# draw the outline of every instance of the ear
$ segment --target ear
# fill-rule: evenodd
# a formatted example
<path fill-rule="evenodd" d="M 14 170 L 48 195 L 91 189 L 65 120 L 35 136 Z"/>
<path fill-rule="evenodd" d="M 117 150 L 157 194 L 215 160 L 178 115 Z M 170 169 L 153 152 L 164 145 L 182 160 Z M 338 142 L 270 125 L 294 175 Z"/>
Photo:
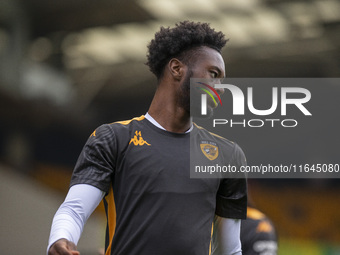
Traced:
<path fill-rule="evenodd" d="M 176 80 L 180 80 L 184 77 L 186 70 L 187 69 L 185 64 L 176 58 L 172 58 L 169 62 L 168 65 L 169 71 L 172 77 Z"/>

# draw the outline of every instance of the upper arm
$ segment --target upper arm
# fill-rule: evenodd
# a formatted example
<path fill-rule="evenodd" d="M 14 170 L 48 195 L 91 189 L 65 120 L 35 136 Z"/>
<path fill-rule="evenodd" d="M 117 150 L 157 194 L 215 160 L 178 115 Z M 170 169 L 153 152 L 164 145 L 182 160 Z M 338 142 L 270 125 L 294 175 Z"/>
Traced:
<path fill-rule="evenodd" d="M 109 125 L 103 125 L 98 128 L 92 134 L 88 139 L 86 143 L 81 152 L 76 164 L 72 177 L 71 182 L 71 186 L 78 184 L 88 184 L 98 188 L 108 193 L 111 183 L 113 174 L 115 169 L 116 143 L 116 139 L 115 135 L 113 131 Z"/>
<path fill-rule="evenodd" d="M 246 176 L 237 174 L 235 177 L 225 178 L 221 180 L 220 186 L 217 193 L 216 202 L 216 211 L 215 213 L 219 216 L 227 218 L 244 219 L 246 218 L 247 204 L 247 181 Z M 239 146 L 235 144 L 233 155 L 229 164 L 237 167 L 238 170 L 240 166 L 246 165 L 246 160 L 245 156 L 243 152 Z"/>

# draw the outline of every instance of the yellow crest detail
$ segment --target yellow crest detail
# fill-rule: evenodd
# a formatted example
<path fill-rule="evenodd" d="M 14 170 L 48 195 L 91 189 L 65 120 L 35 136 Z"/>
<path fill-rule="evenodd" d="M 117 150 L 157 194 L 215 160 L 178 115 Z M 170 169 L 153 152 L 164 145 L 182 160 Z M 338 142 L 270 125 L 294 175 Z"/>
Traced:
<path fill-rule="evenodd" d="M 219 153 L 218 148 L 214 143 L 212 143 L 202 142 L 200 145 L 201 150 L 206 157 L 210 160 L 213 160 L 217 158 Z"/>
<path fill-rule="evenodd" d="M 131 139 L 129 143 L 129 144 L 133 143 L 136 146 L 140 146 L 147 145 L 149 146 L 152 145 L 148 143 L 142 138 L 141 131 L 135 131 L 135 136 L 132 138 Z"/>

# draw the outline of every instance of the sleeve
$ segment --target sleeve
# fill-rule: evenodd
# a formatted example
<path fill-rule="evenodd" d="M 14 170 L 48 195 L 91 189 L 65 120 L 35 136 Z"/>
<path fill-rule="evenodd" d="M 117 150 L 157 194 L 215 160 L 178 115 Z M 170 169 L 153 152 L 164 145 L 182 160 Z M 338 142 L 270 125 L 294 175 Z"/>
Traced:
<path fill-rule="evenodd" d="M 226 218 L 242 219 L 246 219 L 247 205 L 247 180 L 245 175 L 239 176 L 241 175 L 237 174 L 236 178 L 226 178 L 222 179 L 220 185 L 219 189 L 217 193 L 216 202 L 216 215 Z M 229 163 L 231 165 L 236 166 L 237 170 L 241 166 L 246 166 L 246 159 L 244 154 L 241 148 L 236 144 L 235 145 L 233 155 Z"/>
<path fill-rule="evenodd" d="M 114 132 L 108 124 L 101 126 L 94 131 L 88 139 L 79 157 L 72 175 L 70 187 L 77 184 L 88 184 L 98 188 L 108 194 L 111 183 L 113 174 L 115 169 L 116 147 L 116 141 Z"/>
<path fill-rule="evenodd" d="M 231 219 L 223 218 L 215 216 L 214 220 L 212 240 L 212 255 L 242 255 L 242 252 L 240 238 L 240 232 L 241 220 L 235 219 Z"/>
<path fill-rule="evenodd" d="M 59 208 L 55 215 L 53 219 L 49 240 L 47 251 L 49 250 L 50 246 L 58 240 L 64 238 L 77 244 L 79 240 L 85 224 L 87 220 L 98 205 L 104 196 L 104 192 L 92 186 L 88 185 L 83 185 L 75 185 L 71 187 L 67 195 L 65 200 Z"/>

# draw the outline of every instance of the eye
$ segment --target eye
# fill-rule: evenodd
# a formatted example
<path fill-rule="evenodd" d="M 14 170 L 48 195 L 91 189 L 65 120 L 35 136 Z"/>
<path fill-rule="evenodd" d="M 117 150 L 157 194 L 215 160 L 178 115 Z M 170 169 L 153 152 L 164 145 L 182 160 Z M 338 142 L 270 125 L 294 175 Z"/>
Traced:
<path fill-rule="evenodd" d="M 212 78 L 214 78 L 218 77 L 218 73 L 215 71 L 210 71 Z"/>

